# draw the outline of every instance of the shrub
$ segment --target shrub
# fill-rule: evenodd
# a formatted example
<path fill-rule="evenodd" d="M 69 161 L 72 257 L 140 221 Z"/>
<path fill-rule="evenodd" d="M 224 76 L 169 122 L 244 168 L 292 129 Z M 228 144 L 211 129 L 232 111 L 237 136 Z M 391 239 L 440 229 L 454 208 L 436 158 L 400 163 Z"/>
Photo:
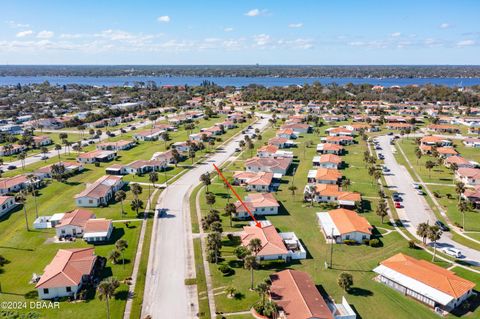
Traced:
<path fill-rule="evenodd" d="M 364 245 L 369 245 L 369 241 L 371 240 L 368 239 L 363 239 L 362 242 Z"/>
<path fill-rule="evenodd" d="M 232 242 L 234 240 L 235 236 L 233 234 L 229 233 L 228 235 L 227 233 L 227 237 L 230 242 Z"/>
<path fill-rule="evenodd" d="M 447 199 L 452 199 L 452 195 L 449 193 L 446 194 Z"/>
<path fill-rule="evenodd" d="M 232 268 L 225 264 L 223 264 L 219 266 L 218 269 L 224 276 L 231 274 L 232 270 Z"/>
<path fill-rule="evenodd" d="M 454 224 L 455 226 L 460 228 L 463 229 L 463 227 L 460 223 L 456 222 L 454 222 Z"/>
<path fill-rule="evenodd" d="M 409 248 L 414 249 L 416 248 L 416 245 L 414 240 L 409 240 L 408 244 L 409 246 Z"/>
<path fill-rule="evenodd" d="M 380 241 L 377 239 L 372 239 L 369 241 L 369 245 L 372 247 L 380 247 L 381 245 Z"/>
<path fill-rule="evenodd" d="M 434 197 L 439 198 L 441 198 L 441 195 L 436 191 L 433 192 Z"/>
<path fill-rule="evenodd" d="M 348 245 L 352 245 L 356 244 L 356 241 L 354 240 L 346 239 L 348 240 L 344 240 L 343 243 Z"/>

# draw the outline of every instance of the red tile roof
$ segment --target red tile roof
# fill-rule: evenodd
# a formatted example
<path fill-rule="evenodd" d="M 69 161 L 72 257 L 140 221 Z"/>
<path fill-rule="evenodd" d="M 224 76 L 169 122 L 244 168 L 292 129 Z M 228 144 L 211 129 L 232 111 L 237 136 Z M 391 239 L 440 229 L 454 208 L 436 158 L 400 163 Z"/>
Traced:
<path fill-rule="evenodd" d="M 256 226 L 244 226 L 241 236 L 242 245 L 248 247 L 249 242 L 253 239 L 256 238 L 260 239 L 262 247 L 260 251 L 256 256 L 276 255 L 280 255 L 289 253 L 281 237 L 273 225 L 269 225 L 267 226 L 262 226 L 261 228 Z"/>

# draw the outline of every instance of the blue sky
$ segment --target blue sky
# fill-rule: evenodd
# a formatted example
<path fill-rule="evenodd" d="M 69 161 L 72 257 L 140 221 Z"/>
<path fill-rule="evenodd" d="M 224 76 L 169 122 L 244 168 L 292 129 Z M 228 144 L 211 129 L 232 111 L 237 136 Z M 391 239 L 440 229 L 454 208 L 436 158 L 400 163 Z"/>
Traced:
<path fill-rule="evenodd" d="M 371 0 L 331 1 L 319 0 L 303 1 L 231 0 L 137 1 L 51 0 L 16 0 L 3 2 L 0 17 L 0 64 L 256 64 L 480 64 L 480 1 L 468 0 L 375 1 Z"/>

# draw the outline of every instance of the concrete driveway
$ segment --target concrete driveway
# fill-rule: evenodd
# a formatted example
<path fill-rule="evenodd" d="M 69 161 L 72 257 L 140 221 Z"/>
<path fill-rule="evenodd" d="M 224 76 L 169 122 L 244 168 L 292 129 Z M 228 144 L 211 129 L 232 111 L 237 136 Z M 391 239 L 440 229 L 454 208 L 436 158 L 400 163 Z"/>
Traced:
<path fill-rule="evenodd" d="M 155 218 L 152 237 L 142 311 L 142 317 L 149 315 L 156 319 L 194 318 L 198 309 L 195 286 L 185 286 L 184 279 L 195 277 L 195 268 L 192 244 L 189 197 L 192 190 L 199 182 L 200 176 L 206 172 L 214 172 L 213 163 L 219 166 L 231 157 L 234 153 L 239 141 L 243 139 L 244 135 L 240 134 L 225 145 L 222 150 L 209 157 L 204 163 L 196 166 L 166 188 L 160 196 L 157 205 L 157 209 L 166 209 L 166 217 Z M 268 118 L 265 117 L 252 126 L 261 130 L 268 124 Z"/>
<path fill-rule="evenodd" d="M 418 224 L 425 222 L 432 224 L 437 220 L 434 213 L 422 195 L 419 195 L 413 186 L 414 181 L 407 169 L 407 168 L 397 162 L 394 156 L 395 148 L 390 143 L 391 136 L 380 136 L 376 138 L 382 150 L 376 150 L 378 156 L 378 152 L 384 155 L 384 163 L 391 171 L 384 174 L 387 185 L 390 189 L 399 193 L 403 200 L 402 204 L 403 208 L 397 209 L 399 217 L 408 231 L 416 237 L 422 239 L 415 234 Z M 474 249 L 462 245 L 452 240 L 451 232 L 444 232 L 441 239 L 437 243 L 437 248 L 446 247 L 454 247 L 460 250 L 464 256 L 461 260 L 476 265 L 480 265 L 480 252 Z"/>

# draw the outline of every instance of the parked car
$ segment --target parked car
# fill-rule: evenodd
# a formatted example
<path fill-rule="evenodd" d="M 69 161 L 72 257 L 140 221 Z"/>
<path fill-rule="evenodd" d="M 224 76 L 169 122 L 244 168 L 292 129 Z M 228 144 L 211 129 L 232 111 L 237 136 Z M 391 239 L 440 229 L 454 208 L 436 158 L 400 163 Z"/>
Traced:
<path fill-rule="evenodd" d="M 41 158 L 41 160 L 47 160 L 49 157 L 45 155 L 44 154 Z"/>
<path fill-rule="evenodd" d="M 446 254 L 453 257 L 458 258 L 462 257 L 462 252 L 459 250 L 455 248 L 449 247 L 443 247 L 439 249 Z"/>
<path fill-rule="evenodd" d="M 400 202 L 396 201 L 395 204 L 395 208 L 401 208 L 402 206 Z"/>
<path fill-rule="evenodd" d="M 415 188 L 413 189 L 421 189 L 421 185 L 417 184 L 419 183 L 414 183 L 411 185 Z"/>
<path fill-rule="evenodd" d="M 417 194 L 423 196 L 424 194 L 424 193 L 421 189 L 417 189 Z"/>
<path fill-rule="evenodd" d="M 390 136 L 393 135 L 393 132 L 389 132 L 390 133 L 386 134 Z"/>
<path fill-rule="evenodd" d="M 435 225 L 439 227 L 442 231 L 448 231 L 450 230 L 448 226 L 443 223 L 442 221 L 438 220 L 435 223 Z"/>
<path fill-rule="evenodd" d="M 10 165 L 6 168 L 9 170 L 12 170 L 17 168 L 18 167 L 14 165 Z"/>

